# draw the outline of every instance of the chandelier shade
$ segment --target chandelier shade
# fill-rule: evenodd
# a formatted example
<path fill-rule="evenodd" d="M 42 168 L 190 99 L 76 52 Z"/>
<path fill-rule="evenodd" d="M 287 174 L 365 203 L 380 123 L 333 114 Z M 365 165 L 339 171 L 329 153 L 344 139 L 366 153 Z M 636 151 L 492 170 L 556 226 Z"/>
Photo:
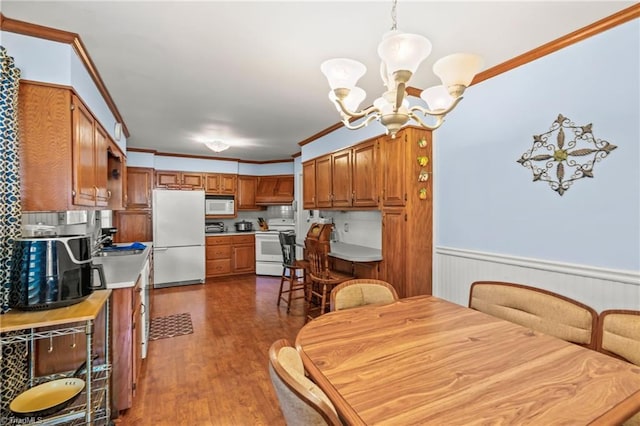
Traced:
<path fill-rule="evenodd" d="M 431 54 L 432 44 L 428 39 L 421 35 L 406 33 L 397 30 L 395 12 L 397 0 L 393 0 L 392 14 L 393 24 L 391 30 L 385 33 L 377 49 L 378 54 L 381 59 L 380 74 L 387 90 L 373 102 L 373 105 L 360 111 L 356 110 L 366 97 L 366 92 L 355 85 L 366 71 L 366 66 L 355 60 L 344 58 L 328 59 L 321 64 L 321 71 L 326 76 L 331 90 L 329 98 L 336 106 L 346 127 L 353 130 L 361 128 L 376 120 L 385 126 L 387 133 L 393 138 L 406 123 L 412 120 L 422 127 L 433 130 L 441 126 L 445 117 L 462 99 L 462 95 L 483 65 L 482 57 L 474 54 L 457 53 L 441 58 L 434 64 L 433 71 L 440 78 L 442 85 L 425 89 L 420 96 L 427 104 L 428 108 L 417 105 L 411 106 L 407 100 L 406 86 L 420 65 Z M 430 117 L 433 124 L 425 123 L 420 117 Z M 350 122 L 359 119 L 363 119 L 355 125 Z"/>
<path fill-rule="evenodd" d="M 432 44 L 427 38 L 420 35 L 399 32 L 398 30 L 390 32 L 394 34 L 387 33 L 381 42 L 378 47 L 378 55 L 386 65 L 388 74 L 393 74 L 398 71 L 407 71 L 415 73 L 420 64 L 428 57 L 432 49 Z"/>
<path fill-rule="evenodd" d="M 325 75 L 332 90 L 342 88 L 351 89 L 356 86 L 357 82 L 366 72 L 366 67 L 361 63 L 352 59 L 342 58 L 326 60 L 321 66 L 321 70 Z"/>

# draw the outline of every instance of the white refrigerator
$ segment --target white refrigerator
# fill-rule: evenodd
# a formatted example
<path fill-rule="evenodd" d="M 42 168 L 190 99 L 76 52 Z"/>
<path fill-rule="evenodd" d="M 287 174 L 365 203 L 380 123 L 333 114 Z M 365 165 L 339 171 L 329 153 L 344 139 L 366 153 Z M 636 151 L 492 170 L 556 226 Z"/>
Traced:
<path fill-rule="evenodd" d="M 155 189 L 153 193 L 153 242 L 154 264 L 154 288 L 203 283 L 205 279 L 205 202 L 204 191 L 174 190 L 167 190 Z"/>

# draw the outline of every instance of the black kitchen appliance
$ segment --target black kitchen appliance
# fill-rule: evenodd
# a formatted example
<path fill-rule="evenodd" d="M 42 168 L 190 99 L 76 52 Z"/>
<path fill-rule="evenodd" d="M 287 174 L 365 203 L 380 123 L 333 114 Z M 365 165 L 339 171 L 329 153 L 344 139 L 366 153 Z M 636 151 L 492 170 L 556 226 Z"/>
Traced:
<path fill-rule="evenodd" d="M 17 239 L 14 243 L 10 275 L 10 284 L 9 307 L 20 310 L 43 310 L 62 307 L 81 302 L 85 299 L 96 289 L 106 287 L 102 265 L 92 265 L 90 237 L 86 236 L 60 236 L 58 237 L 41 237 Z M 101 283 L 96 287 L 93 283 L 93 269 L 98 270 Z"/>
<path fill-rule="evenodd" d="M 117 233 L 118 229 L 114 227 L 103 227 L 105 228 L 101 228 L 101 236 L 100 238 L 102 242 L 102 246 L 105 247 L 109 247 L 113 246 L 113 236 Z"/>
<path fill-rule="evenodd" d="M 225 227 L 224 222 L 219 221 L 217 222 L 206 222 L 205 227 L 205 233 L 221 233 L 225 232 Z"/>

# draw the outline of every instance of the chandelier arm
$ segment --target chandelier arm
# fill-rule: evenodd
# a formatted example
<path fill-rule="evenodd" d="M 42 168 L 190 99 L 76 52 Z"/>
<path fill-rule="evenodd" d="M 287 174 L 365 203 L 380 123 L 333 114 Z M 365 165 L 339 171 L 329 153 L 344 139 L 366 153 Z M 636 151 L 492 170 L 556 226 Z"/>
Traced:
<path fill-rule="evenodd" d="M 442 115 L 434 116 L 438 119 L 434 125 L 429 125 L 423 122 L 420 118 L 420 117 L 415 114 L 411 113 L 410 118 L 412 119 L 416 122 L 422 127 L 432 131 L 437 129 L 438 128 L 443 124 L 444 120 L 444 116 Z"/>
<path fill-rule="evenodd" d="M 380 118 L 378 114 L 374 114 L 372 115 L 371 115 L 365 120 L 359 124 L 354 126 L 350 124 L 352 123 L 345 119 L 341 120 L 345 127 L 351 130 L 356 130 L 362 128 L 366 126 L 371 122 Z"/>
<path fill-rule="evenodd" d="M 420 111 L 423 115 L 427 116 L 427 115 L 436 117 L 443 116 L 447 114 L 454 109 L 463 98 L 461 95 L 454 100 L 448 108 L 442 110 L 438 110 L 434 111 L 424 108 L 418 105 L 413 106 L 409 108 L 409 112 Z"/>
<path fill-rule="evenodd" d="M 374 106 L 370 106 L 370 107 L 359 112 L 353 112 L 348 109 L 344 103 L 339 97 L 335 99 L 340 108 L 341 112 L 352 118 L 358 119 L 366 116 L 374 112 L 378 114 L 381 112 Z"/>

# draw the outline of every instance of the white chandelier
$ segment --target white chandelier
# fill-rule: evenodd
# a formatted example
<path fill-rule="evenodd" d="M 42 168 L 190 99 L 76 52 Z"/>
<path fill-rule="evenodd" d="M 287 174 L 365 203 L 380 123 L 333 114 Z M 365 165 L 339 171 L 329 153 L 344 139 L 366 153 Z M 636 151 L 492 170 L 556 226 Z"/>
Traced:
<path fill-rule="evenodd" d="M 211 140 L 213 141 L 208 141 L 204 142 L 206 146 L 210 149 L 215 152 L 221 152 L 231 147 L 227 144 L 219 140 Z"/>
<path fill-rule="evenodd" d="M 387 91 L 374 101 L 373 106 L 360 111 L 356 110 L 366 96 L 365 91 L 356 86 L 358 80 L 366 71 L 365 65 L 352 59 L 340 58 L 331 59 L 322 63 L 321 70 L 327 78 L 331 89 L 329 97 L 341 114 L 343 124 L 348 128 L 354 130 L 362 128 L 374 120 L 379 120 L 385 127 L 392 138 L 411 119 L 424 128 L 435 130 L 443 123 L 445 115 L 455 108 L 462 99 L 463 93 L 482 66 L 482 59 L 477 54 L 457 53 L 439 59 L 433 66 L 434 73 L 441 79 L 442 85 L 436 86 L 423 90 L 420 96 L 427 104 L 429 109 L 418 106 L 410 106 L 407 100 L 406 86 L 408 82 L 421 63 L 431 53 L 432 45 L 428 39 L 420 35 L 405 33 L 397 30 L 396 8 L 397 0 L 393 0 L 391 31 L 387 32 L 378 46 L 378 54 L 382 60 L 380 72 Z M 432 126 L 423 122 L 419 115 L 435 117 L 436 121 Z M 351 125 L 350 119 L 366 118 L 357 125 Z"/>

